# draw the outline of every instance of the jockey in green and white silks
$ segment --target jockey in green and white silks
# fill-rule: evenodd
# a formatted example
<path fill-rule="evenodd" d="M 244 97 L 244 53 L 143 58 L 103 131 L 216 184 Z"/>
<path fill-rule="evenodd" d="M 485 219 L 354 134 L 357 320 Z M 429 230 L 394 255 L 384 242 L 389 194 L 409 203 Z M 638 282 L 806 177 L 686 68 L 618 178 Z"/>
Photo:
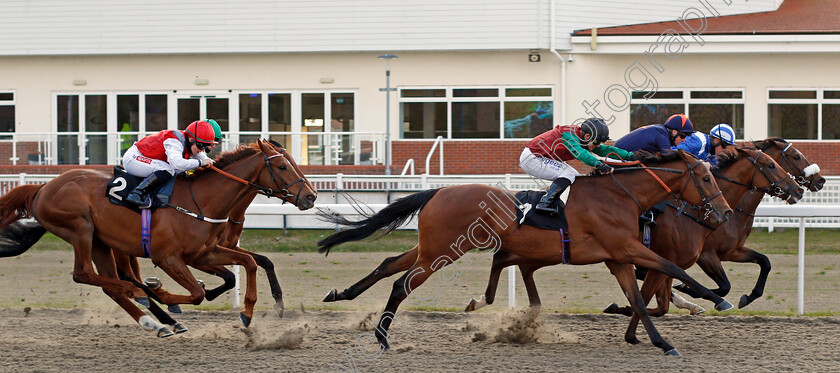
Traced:
<path fill-rule="evenodd" d="M 558 126 L 534 138 L 522 152 L 520 158 L 520 167 L 528 174 L 538 178 L 552 181 L 551 186 L 535 208 L 537 212 L 550 214 L 558 212 L 554 202 L 557 198 L 567 187 L 573 183 L 578 173 L 574 168 L 564 162 L 575 158 L 588 166 L 594 167 L 597 173 L 608 174 L 614 171 L 612 167 L 598 159 L 595 155 L 602 157 L 609 156 L 618 159 L 627 159 L 633 154 L 622 149 L 601 144 L 609 139 L 609 129 L 601 118 L 589 118 L 580 126 Z"/>

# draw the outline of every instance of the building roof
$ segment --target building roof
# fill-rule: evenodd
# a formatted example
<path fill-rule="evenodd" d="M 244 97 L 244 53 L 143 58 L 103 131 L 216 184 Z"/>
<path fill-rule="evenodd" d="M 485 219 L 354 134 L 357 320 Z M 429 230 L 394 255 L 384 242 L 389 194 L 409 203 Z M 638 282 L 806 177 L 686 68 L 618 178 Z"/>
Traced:
<path fill-rule="evenodd" d="M 712 17 L 709 10 L 704 8 L 700 10 L 709 14 L 707 18 L 707 27 L 701 34 L 706 35 L 797 34 L 840 34 L 840 0 L 785 0 L 778 9 L 774 11 L 726 16 Z M 670 28 L 682 33 L 683 27 L 676 21 L 670 21 L 603 28 L 596 30 L 599 36 L 658 35 Z M 576 32 L 575 36 L 591 36 L 591 30 L 581 30 Z M 688 25 L 699 28 L 699 20 L 689 20 Z"/>

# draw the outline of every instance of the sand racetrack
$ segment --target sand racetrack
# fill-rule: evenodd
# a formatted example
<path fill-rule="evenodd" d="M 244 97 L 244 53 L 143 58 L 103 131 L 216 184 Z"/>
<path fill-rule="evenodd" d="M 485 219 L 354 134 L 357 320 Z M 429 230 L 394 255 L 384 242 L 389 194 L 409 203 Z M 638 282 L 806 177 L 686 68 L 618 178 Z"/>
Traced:
<path fill-rule="evenodd" d="M 369 346 L 372 324 L 383 307 L 393 280 L 385 280 L 354 301 L 323 306 L 319 301 L 329 286 L 343 288 L 373 269 L 388 253 L 336 253 L 325 259 L 314 254 L 271 254 L 286 295 L 287 314 L 281 319 L 270 310 L 266 285 L 260 274 L 260 300 L 251 329 L 242 328 L 235 310 L 221 310 L 229 300 L 228 296 L 198 310 L 189 306 L 184 314 L 175 316 L 191 330 L 162 340 L 141 329 L 97 289 L 71 282 L 71 252 L 33 252 L 16 259 L 0 260 L 2 291 L 0 298 L 0 329 L 4 338 L 0 346 L 0 370 L 7 371 L 229 371 L 236 369 L 247 371 L 539 371 L 840 371 L 840 317 L 744 316 L 737 312 L 724 316 L 689 316 L 683 312 L 653 320 L 662 335 L 684 355 L 680 358 L 667 357 L 650 344 L 642 327 L 638 330 L 641 344 L 633 346 L 622 341 L 628 318 L 598 314 L 566 314 L 564 310 L 602 307 L 612 301 L 623 301 L 619 288 L 606 269 L 599 266 L 577 267 L 555 267 L 535 276 L 545 304 L 536 319 L 521 309 L 508 312 L 505 285 L 500 286 L 497 303 L 476 313 L 420 311 L 407 300 L 392 329 L 392 350 L 381 355 Z M 470 297 L 483 292 L 490 261 L 479 253 L 472 265 L 464 267 L 458 282 L 445 288 L 430 285 L 427 294 L 440 293 L 433 306 L 461 308 Z M 808 311 L 837 310 L 837 260 L 834 256 L 810 257 Z M 765 298 L 750 306 L 758 310 L 789 311 L 790 293 L 790 267 L 795 258 L 773 256 L 774 269 Z M 758 268 L 728 265 L 734 286 L 730 301 L 751 288 Z M 144 275 L 160 274 L 144 263 Z M 523 291 L 517 296 L 520 306 L 528 304 Z M 201 275 L 211 286 L 221 282 Z M 180 291 L 167 279 L 170 290 Z"/>

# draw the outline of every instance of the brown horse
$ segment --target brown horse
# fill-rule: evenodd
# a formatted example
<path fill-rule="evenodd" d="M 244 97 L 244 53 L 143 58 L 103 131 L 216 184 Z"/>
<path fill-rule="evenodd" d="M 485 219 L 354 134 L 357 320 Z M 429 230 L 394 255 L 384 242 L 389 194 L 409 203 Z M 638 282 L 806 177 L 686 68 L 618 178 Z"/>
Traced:
<path fill-rule="evenodd" d="M 803 192 L 793 178 L 768 155 L 759 150 L 737 148 L 733 151 L 724 152 L 717 156 L 719 163 L 715 172 L 717 181 L 728 203 L 736 204 L 749 189 L 757 189 L 769 192 L 791 203 L 796 203 L 802 196 Z M 706 224 L 702 215 L 698 216 L 693 212 L 686 214 L 675 214 L 676 209 L 674 201 L 668 201 L 671 209 L 660 215 L 651 233 L 651 250 L 684 269 L 691 267 L 697 261 L 706 240 L 715 231 L 714 226 Z M 658 308 L 646 310 L 650 316 L 660 316 L 667 313 L 671 295 L 671 279 L 658 272 L 648 270 L 641 291 L 645 304 L 649 302 L 654 294 L 658 294 Z M 639 318 L 633 314 L 624 339 L 630 343 L 639 343 L 636 333 Z M 632 310 L 627 307 L 622 309 L 613 303 L 605 312 L 632 315 Z"/>
<path fill-rule="evenodd" d="M 659 335 L 647 314 L 633 272 L 633 265 L 649 268 L 677 278 L 699 289 L 703 288 L 681 269 L 648 249 L 637 240 L 637 217 L 652 205 L 677 191 L 677 197 L 690 203 L 708 207 L 711 219 L 721 223 L 731 211 L 721 196 L 708 165 L 687 153 L 681 151 L 665 155 L 641 155 L 645 163 L 658 165 L 665 168 L 638 168 L 611 176 L 581 177 L 571 190 L 566 212 L 569 223 L 570 251 L 570 264 L 581 265 L 605 262 L 618 281 L 636 312 L 643 316 L 652 343 L 670 355 L 678 355 L 677 351 Z M 473 248 L 499 250 L 546 264 L 557 264 L 564 261 L 560 232 L 516 225 L 514 212 L 518 205 L 510 193 L 485 185 L 462 185 L 420 192 L 396 201 L 372 216 L 357 222 L 350 221 L 336 214 L 322 216 L 333 222 L 356 227 L 335 233 L 319 242 L 319 252 L 326 253 L 335 245 L 368 237 L 381 229 L 393 230 L 419 211 L 417 256 L 406 273 L 396 281 L 384 312 L 374 333 L 382 348 L 388 349 L 387 332 L 398 306 L 415 289 L 437 270 L 453 262 Z M 706 290 L 721 310 L 732 309 L 732 304 Z M 586 198 L 597 192 L 598 198 Z"/>
<path fill-rule="evenodd" d="M 746 193 L 737 205 L 732 219 L 710 235 L 706 241 L 697 263 L 704 272 L 715 281 L 719 288 L 712 290 L 723 297 L 730 292 L 731 287 L 720 261 L 751 262 L 760 265 L 760 272 L 757 282 L 750 294 L 741 295 L 738 307 L 743 308 L 756 299 L 762 296 L 771 267 L 769 259 L 764 255 L 746 247 L 745 243 L 752 230 L 755 211 L 766 192 L 757 190 Z M 819 167 L 810 163 L 802 153 L 791 144 L 780 138 L 769 138 L 761 141 L 755 141 L 754 145 L 776 160 L 788 173 L 795 176 L 798 183 L 813 192 L 817 192 L 823 188 L 826 179 L 819 174 Z M 697 295 L 691 288 L 677 287 L 693 296 Z"/>
<path fill-rule="evenodd" d="M 140 245 L 140 216 L 108 202 L 103 193 L 109 178 L 105 173 L 88 170 L 70 170 L 45 185 L 27 185 L 16 188 L 0 198 L 0 229 L 23 217 L 32 216 L 47 230 L 71 244 L 75 254 L 73 278 L 76 282 L 99 286 L 143 327 L 160 332 L 165 329 L 143 313 L 128 298 L 143 296 L 143 290 L 133 283 L 117 279 L 117 270 L 111 250 L 116 250 L 131 256 L 142 256 Z M 295 204 L 302 210 L 314 206 L 315 192 L 306 185 L 287 159 L 261 139 L 257 144 L 225 153 L 216 161 L 217 173 L 208 168 L 197 171 L 192 182 L 179 178 L 171 200 L 173 205 L 199 209 L 197 214 L 217 218 L 227 218 L 237 202 L 255 189 Z M 204 289 L 199 285 L 186 266 L 198 266 L 240 264 L 246 269 L 247 288 L 244 300 L 245 308 L 240 316 L 245 326 L 251 322 L 256 296 L 256 264 L 251 256 L 216 245 L 226 225 L 191 218 L 182 213 L 182 209 L 159 209 L 152 218 L 152 261 L 188 291 L 190 295 L 162 294 L 159 300 L 167 304 L 200 304 L 205 295 Z M 99 274 L 93 271 L 92 260 L 97 266 Z"/>

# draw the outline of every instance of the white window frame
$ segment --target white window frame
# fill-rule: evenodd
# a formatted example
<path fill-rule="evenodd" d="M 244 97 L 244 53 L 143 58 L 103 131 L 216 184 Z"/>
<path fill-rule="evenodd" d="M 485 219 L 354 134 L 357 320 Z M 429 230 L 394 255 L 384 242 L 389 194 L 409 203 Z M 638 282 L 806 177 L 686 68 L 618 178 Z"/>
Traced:
<path fill-rule="evenodd" d="M 840 139 L 829 139 L 825 140 L 822 138 L 823 130 L 823 104 L 840 104 L 840 99 L 828 99 L 824 98 L 824 91 L 840 91 L 840 88 L 824 87 L 768 87 L 766 91 L 765 100 L 765 110 L 771 104 L 817 104 L 817 139 L 785 139 L 789 141 L 813 141 L 840 142 Z M 812 91 L 816 93 L 815 99 L 770 99 L 770 91 Z M 768 114 L 767 122 L 769 136 L 769 123 L 770 119 Z"/>
<path fill-rule="evenodd" d="M 0 94 L 5 94 L 12 93 L 12 100 L 0 100 L 0 106 L 11 106 L 15 112 L 15 121 L 17 121 L 16 102 L 17 95 L 15 90 L 0 90 Z M 13 123 L 13 131 L 9 132 L 0 132 L 0 136 L 5 133 L 10 134 L 17 132 L 17 123 Z"/>
<path fill-rule="evenodd" d="M 525 140 L 516 138 L 504 138 L 504 122 L 505 102 L 544 101 L 552 101 L 552 107 L 556 107 L 555 96 L 555 89 L 553 85 L 499 85 L 497 86 L 401 86 L 397 88 L 397 94 L 399 109 L 399 114 L 398 122 L 402 123 L 403 113 L 403 103 L 422 103 L 445 102 L 447 110 L 447 134 L 444 140 L 461 141 L 487 141 L 510 140 Z M 452 138 L 452 103 L 471 103 L 473 102 L 498 102 L 500 106 L 498 129 L 500 136 L 493 138 Z M 498 96 L 492 97 L 454 97 L 453 92 L 462 89 L 498 89 Z M 518 96 L 506 97 L 506 89 L 551 89 L 551 96 Z M 445 90 L 445 97 L 402 97 L 402 90 Z M 435 138 L 417 138 L 407 139 L 403 138 L 403 125 L 399 125 L 399 140 L 414 141 L 435 141 Z"/>
<path fill-rule="evenodd" d="M 703 87 L 681 88 L 665 88 L 659 87 L 656 92 L 682 92 L 683 98 L 677 99 L 673 98 L 663 99 L 649 98 L 651 99 L 641 98 L 632 98 L 632 91 L 631 96 L 630 104 L 682 104 L 684 107 L 684 114 L 691 119 L 690 104 L 739 104 L 744 105 L 743 136 L 738 137 L 736 132 L 736 140 L 743 140 L 746 136 L 747 115 L 746 108 L 746 89 L 743 87 L 713 87 L 707 88 Z M 741 98 L 719 98 L 713 99 L 695 98 L 691 98 L 691 92 L 734 92 L 737 91 L 741 92 Z M 630 113 L 628 109 L 628 123 L 632 123 L 629 117 Z"/>

